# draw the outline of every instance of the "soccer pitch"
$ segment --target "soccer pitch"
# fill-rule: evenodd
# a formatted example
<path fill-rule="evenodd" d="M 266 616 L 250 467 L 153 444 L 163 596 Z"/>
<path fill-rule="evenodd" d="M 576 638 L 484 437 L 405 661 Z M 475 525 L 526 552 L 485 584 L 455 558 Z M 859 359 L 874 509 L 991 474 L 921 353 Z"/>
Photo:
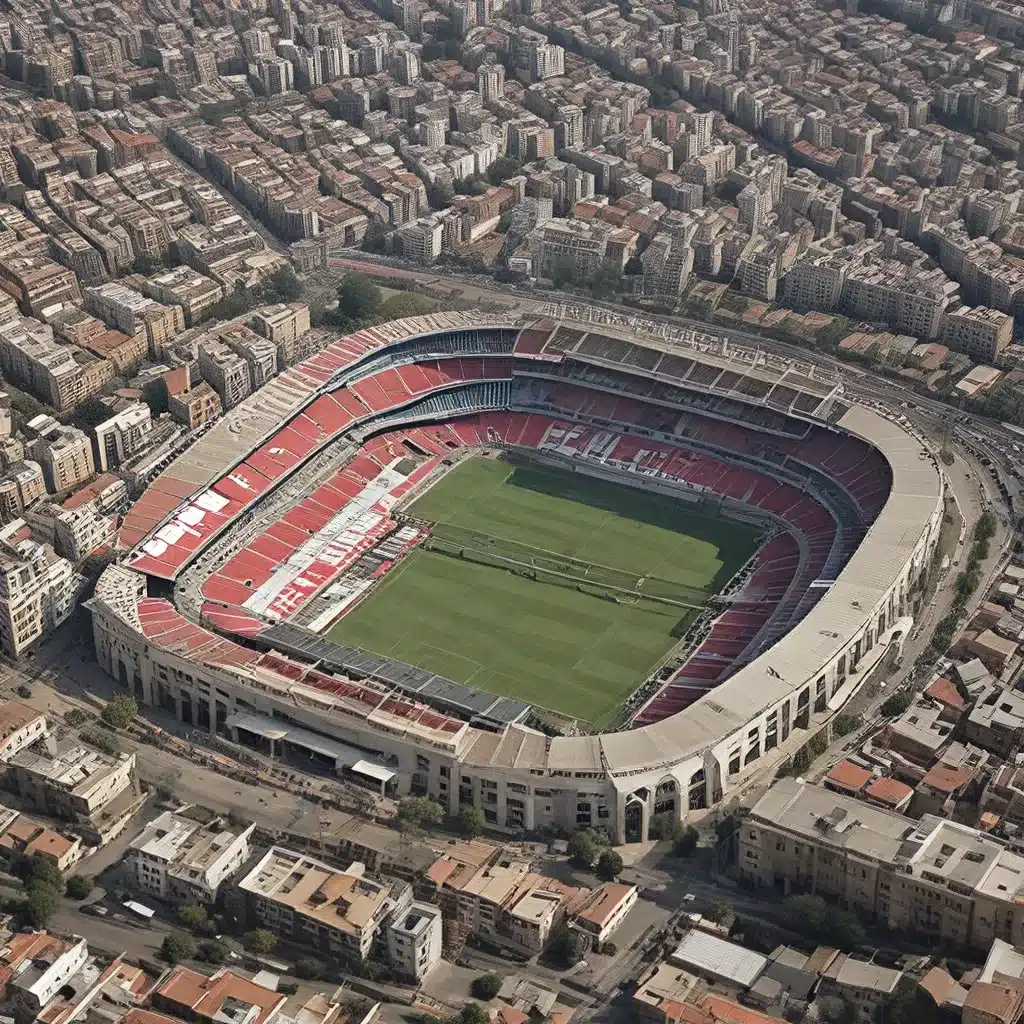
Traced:
<path fill-rule="evenodd" d="M 681 606 L 628 596 L 624 601 L 577 588 L 574 582 L 537 579 L 478 560 L 420 548 L 387 575 L 376 590 L 331 628 L 329 638 L 400 660 L 496 694 L 510 696 L 594 724 L 611 721 L 620 705 L 666 654 L 696 612 Z M 579 475 L 475 456 L 453 469 L 409 508 L 409 515 L 437 524 L 440 530 L 467 531 L 517 545 L 642 577 L 649 573 L 678 587 L 681 596 L 697 604 L 716 593 L 754 551 L 757 533 L 727 520 L 697 515 L 671 498 Z"/>

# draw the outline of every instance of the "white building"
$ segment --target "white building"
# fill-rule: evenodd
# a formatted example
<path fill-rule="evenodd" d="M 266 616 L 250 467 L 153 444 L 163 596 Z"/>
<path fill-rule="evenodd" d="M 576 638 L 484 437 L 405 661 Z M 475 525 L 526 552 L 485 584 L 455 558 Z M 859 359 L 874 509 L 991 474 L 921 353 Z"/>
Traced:
<path fill-rule="evenodd" d="M 22 749 L 43 738 L 48 734 L 47 722 L 44 716 L 33 708 L 17 701 L 8 701 L 0 705 L 0 762 L 6 763 Z"/>
<path fill-rule="evenodd" d="M 389 961 L 398 973 L 411 982 L 420 983 L 433 969 L 442 958 L 442 914 L 440 908 L 431 904 L 414 902 L 406 911 L 393 914 L 386 930 L 387 953 Z"/>
<path fill-rule="evenodd" d="M 0 959 L 9 962 L 12 958 L 17 961 L 12 977 L 8 984 L 21 993 L 42 1010 L 85 964 L 88 958 L 88 947 L 85 939 L 65 940 L 41 932 L 30 934 L 20 934 L 13 937 L 9 950 L 14 956 L 6 955 L 8 950 L 0 951 Z M 15 951 L 15 940 L 23 940 Z"/>
<path fill-rule="evenodd" d="M 175 903 L 211 904 L 215 902 L 221 885 L 243 865 L 250 855 L 249 841 L 255 826 L 251 825 L 240 831 L 223 828 L 219 818 L 205 821 L 189 816 L 189 807 L 175 811 L 166 811 L 153 821 L 131 842 L 126 858 L 126 864 L 140 893 Z"/>
<path fill-rule="evenodd" d="M 142 402 L 136 402 L 94 428 L 96 465 L 100 473 L 115 468 L 143 450 L 148 443 L 153 429 L 150 407 Z"/>

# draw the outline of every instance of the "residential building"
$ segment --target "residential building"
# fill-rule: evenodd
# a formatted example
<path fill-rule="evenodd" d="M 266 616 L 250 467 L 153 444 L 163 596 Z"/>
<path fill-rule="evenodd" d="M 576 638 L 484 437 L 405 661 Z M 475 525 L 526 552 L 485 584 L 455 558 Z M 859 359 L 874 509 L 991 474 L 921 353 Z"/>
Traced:
<path fill-rule="evenodd" d="M 168 398 L 168 411 L 173 419 L 191 429 L 196 429 L 217 419 L 222 414 L 222 406 L 220 396 L 208 382 L 203 380 L 196 387 L 179 394 L 170 394 Z"/>
<path fill-rule="evenodd" d="M 987 307 L 974 307 L 962 306 L 953 311 L 946 313 L 942 324 L 941 341 L 951 349 L 966 354 L 975 362 L 987 364 L 996 364 L 1002 352 L 1013 340 L 1013 317 L 1003 312 Z"/>
<path fill-rule="evenodd" d="M 198 1024 L 224 1024 L 229 1021 L 235 1024 L 271 1024 L 280 1014 L 287 1001 L 287 996 L 222 967 L 209 977 L 182 965 L 177 965 L 161 978 L 151 997 L 153 1007 L 172 1015 L 175 1019 L 192 1021 Z"/>
<path fill-rule="evenodd" d="M 0 763 L 6 763 L 18 752 L 48 735 L 47 721 L 44 715 L 25 704 L 12 700 L 0 705 Z"/>
<path fill-rule="evenodd" d="M 119 834 L 144 800 L 137 775 L 135 753 L 110 756 L 75 742 L 62 746 L 52 745 L 23 750 L 9 761 L 9 775 L 20 796 L 41 812 L 73 822 L 86 838 L 100 844 Z"/>
<path fill-rule="evenodd" d="M 15 812 L 16 818 L 0 833 L 0 853 L 13 863 L 19 857 L 39 858 L 52 864 L 63 874 L 75 866 L 86 852 L 81 837 L 67 832 L 59 831 L 26 815 Z"/>
<path fill-rule="evenodd" d="M 95 462 L 99 472 L 105 472 L 118 467 L 146 448 L 152 435 L 153 427 L 150 407 L 142 402 L 134 402 L 94 428 Z"/>
<path fill-rule="evenodd" d="M 571 922 L 572 927 L 578 931 L 584 932 L 592 939 L 592 949 L 598 953 L 604 943 L 610 941 L 638 899 L 637 885 L 607 882 L 594 889 L 585 899 L 582 905 L 573 916 Z"/>
<path fill-rule="evenodd" d="M 229 410 L 252 392 L 252 385 L 249 365 L 246 360 L 221 340 L 212 338 L 199 344 L 199 369 L 205 381 L 209 383 L 218 394 L 223 411 Z"/>
<path fill-rule="evenodd" d="M 401 978 L 418 985 L 426 978 L 442 958 L 442 938 L 443 922 L 440 908 L 431 904 L 414 901 L 406 911 L 393 914 L 386 928 L 387 958 Z"/>
<path fill-rule="evenodd" d="M 755 806 L 739 831 L 739 863 L 742 876 L 758 883 L 819 893 L 894 928 L 932 935 L 939 940 L 974 948 L 987 948 L 997 936 L 1017 943 L 1024 939 L 1024 858 L 973 828 L 927 814 L 918 822 L 859 800 L 792 779 L 777 781 Z"/>
<path fill-rule="evenodd" d="M 238 829 L 228 828 L 218 817 L 200 813 L 201 808 L 185 808 L 175 811 L 165 811 L 150 823 L 130 844 L 124 861 L 139 893 L 174 904 L 212 905 L 216 902 L 222 886 L 250 857 L 250 838 L 255 826 Z"/>
<path fill-rule="evenodd" d="M 315 948 L 335 958 L 359 961 L 367 959 L 390 914 L 406 912 L 412 903 L 412 891 L 406 883 L 388 884 L 368 877 L 362 864 L 354 863 L 344 872 L 303 854 L 273 846 L 238 884 L 237 888 L 243 899 L 246 924 L 251 927 L 265 927 L 295 942 Z"/>
<path fill-rule="evenodd" d="M 85 340 L 84 348 L 99 358 L 108 360 L 119 374 L 124 374 L 145 358 L 149 350 L 149 344 L 146 332 L 141 327 L 134 336 L 115 330 L 106 330 Z"/>
<path fill-rule="evenodd" d="M 903 975 L 901 971 L 871 963 L 840 953 L 821 976 L 820 994 L 841 999 L 855 1007 L 859 1024 L 875 1024 L 881 1012 L 890 1002 Z"/>
<path fill-rule="evenodd" d="M 4 979 L 8 988 L 12 988 L 32 1005 L 40 1010 L 47 1005 L 85 964 L 88 958 L 88 947 L 84 938 L 60 939 L 43 931 L 31 933 L 15 933 L 0 952 L 0 978 Z"/>
<path fill-rule="evenodd" d="M 188 265 L 182 265 L 149 277 L 143 287 L 144 292 L 153 299 L 166 305 L 178 305 L 183 309 L 185 325 L 192 326 L 201 321 L 206 310 L 224 297 L 224 288 L 216 281 L 200 273 Z"/>
<path fill-rule="evenodd" d="M 115 521 L 113 517 L 104 514 L 91 502 L 71 508 L 61 507 L 55 516 L 53 545 L 57 554 L 76 563 L 104 547 L 112 545 L 115 531 Z"/>
<path fill-rule="evenodd" d="M 309 306 L 304 301 L 263 307 L 253 314 L 250 323 L 253 329 L 277 347 L 278 365 L 282 368 L 293 364 L 296 359 L 296 341 L 310 329 Z"/>
<path fill-rule="evenodd" d="M 42 467 L 47 489 L 52 493 L 71 491 L 94 475 L 95 471 L 92 444 L 88 436 L 76 427 L 63 426 L 51 420 L 30 445 L 30 453 Z"/>
<path fill-rule="evenodd" d="M 76 574 L 70 562 L 57 556 L 52 547 L 30 539 L 30 531 L 23 519 L 15 519 L 0 530 L 0 646 L 9 656 L 19 657 L 36 641 L 45 636 L 66 619 L 73 609 L 84 580 Z"/>

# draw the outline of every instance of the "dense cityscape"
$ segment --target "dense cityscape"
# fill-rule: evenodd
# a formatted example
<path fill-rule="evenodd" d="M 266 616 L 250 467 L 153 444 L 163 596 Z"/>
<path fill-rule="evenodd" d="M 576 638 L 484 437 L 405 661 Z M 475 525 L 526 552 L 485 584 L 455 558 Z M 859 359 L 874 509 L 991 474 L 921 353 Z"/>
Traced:
<path fill-rule="evenodd" d="M 0 26 L 0 1020 L 14 1024 L 618 1024 L 1021 1024 L 1024 1020 L 1024 337 L 1024 7 L 1001 0 L 583 2 L 531 0 L 1 0 Z"/>

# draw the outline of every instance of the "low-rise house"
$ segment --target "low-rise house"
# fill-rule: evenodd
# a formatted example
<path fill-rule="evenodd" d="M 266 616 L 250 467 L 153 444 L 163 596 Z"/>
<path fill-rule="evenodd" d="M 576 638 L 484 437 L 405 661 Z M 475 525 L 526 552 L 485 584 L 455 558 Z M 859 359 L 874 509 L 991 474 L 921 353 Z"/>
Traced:
<path fill-rule="evenodd" d="M 820 995 L 842 999 L 856 1007 L 858 1020 L 866 1024 L 874 1024 L 882 1007 L 886 1005 L 892 997 L 900 980 L 903 976 L 903 972 L 852 958 L 845 954 L 839 954 L 821 977 Z"/>
<path fill-rule="evenodd" d="M 0 707 L 0 762 L 7 763 L 18 752 L 48 735 L 47 721 L 44 715 L 32 707 L 17 701 L 6 701 Z"/>
<path fill-rule="evenodd" d="M 571 923 L 576 930 L 584 932 L 591 938 L 592 949 L 598 952 L 604 943 L 610 941 L 638 899 L 637 885 L 606 882 L 594 889 L 584 900 L 582 905 L 573 916 Z"/>

